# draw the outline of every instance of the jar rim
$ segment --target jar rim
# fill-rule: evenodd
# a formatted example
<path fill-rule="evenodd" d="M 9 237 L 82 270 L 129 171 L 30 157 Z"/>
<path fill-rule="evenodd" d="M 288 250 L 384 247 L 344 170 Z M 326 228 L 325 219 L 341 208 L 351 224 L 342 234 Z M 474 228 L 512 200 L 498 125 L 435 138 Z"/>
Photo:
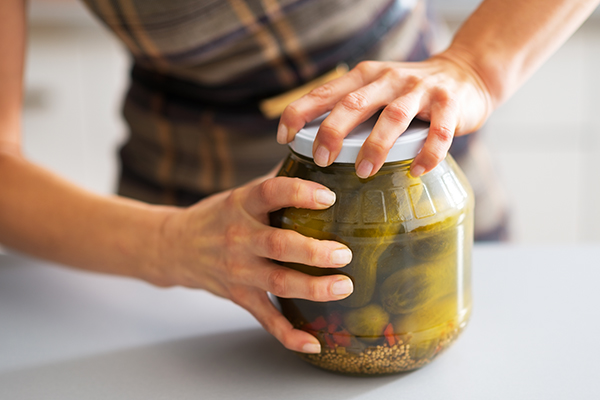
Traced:
<path fill-rule="evenodd" d="M 389 152 L 385 162 L 401 161 L 414 159 L 423 146 L 427 137 L 429 130 L 429 123 L 420 120 L 414 119 L 404 133 L 401 134 L 392 147 Z M 357 156 L 362 145 L 371 132 L 377 121 L 378 113 L 359 125 L 343 140 L 342 148 L 334 163 L 355 163 Z M 306 124 L 304 128 L 297 133 L 293 141 L 289 143 L 289 147 L 295 152 L 309 158 L 313 159 L 312 150 L 314 141 L 320 126 L 329 113 L 327 113 Z"/>

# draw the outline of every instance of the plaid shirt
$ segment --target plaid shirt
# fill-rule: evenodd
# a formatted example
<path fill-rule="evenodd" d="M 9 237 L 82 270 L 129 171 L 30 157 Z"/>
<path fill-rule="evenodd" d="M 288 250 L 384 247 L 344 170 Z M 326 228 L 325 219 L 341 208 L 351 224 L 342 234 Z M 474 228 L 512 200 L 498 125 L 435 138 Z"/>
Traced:
<path fill-rule="evenodd" d="M 419 29 L 426 22 L 423 5 L 413 1 L 379 0 L 126 0 L 84 0 L 92 11 L 125 43 L 140 66 L 206 85 L 220 85 L 240 77 L 258 74 L 276 80 L 270 85 L 288 88 L 313 78 L 321 72 L 332 68 L 341 60 L 360 57 L 369 50 L 360 46 L 374 47 L 392 28 L 399 29 L 413 16 L 414 21 L 408 32 L 394 36 L 394 50 L 385 49 L 387 58 L 406 59 L 416 43 Z M 365 35 L 375 36 L 365 43 Z"/>
<path fill-rule="evenodd" d="M 83 0 L 94 14 L 126 44 L 134 59 L 131 84 L 124 104 L 124 115 L 129 127 L 129 138 L 120 151 L 121 163 L 120 194 L 154 203 L 189 205 L 210 194 L 242 184 L 271 170 L 289 151 L 275 142 L 276 120 L 267 120 L 258 109 L 259 101 L 303 84 L 344 63 L 352 66 L 364 59 L 414 61 L 425 59 L 439 46 L 438 33 L 423 1 L 417 0 Z"/>

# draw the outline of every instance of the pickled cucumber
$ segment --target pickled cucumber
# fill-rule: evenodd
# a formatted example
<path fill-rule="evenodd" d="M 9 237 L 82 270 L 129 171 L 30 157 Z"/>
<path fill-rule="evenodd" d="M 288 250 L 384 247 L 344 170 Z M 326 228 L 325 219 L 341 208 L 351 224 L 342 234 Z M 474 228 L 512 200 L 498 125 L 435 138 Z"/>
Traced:
<path fill-rule="evenodd" d="M 412 312 L 426 306 L 435 300 L 456 291 L 457 284 L 456 279 L 456 266 L 453 259 L 442 259 L 423 263 L 399 270 L 386 279 L 381 286 L 380 297 L 384 309 L 391 314 L 404 314 Z"/>
<path fill-rule="evenodd" d="M 412 253 L 415 258 L 423 260 L 432 260 L 446 257 L 456 250 L 457 246 L 457 232 L 455 228 L 457 217 L 449 217 L 444 220 L 415 229 L 411 234 L 410 248 Z"/>
<path fill-rule="evenodd" d="M 353 261 L 342 269 L 320 272 L 312 267 L 302 267 L 297 264 L 284 264 L 290 267 L 314 275 L 342 273 L 350 277 L 355 283 L 354 293 L 338 303 L 346 307 L 355 308 L 364 306 L 372 300 L 377 282 L 377 274 L 380 257 L 394 240 L 394 236 L 404 232 L 400 219 L 387 223 L 367 223 L 383 216 L 385 222 L 385 210 L 365 206 L 371 193 L 384 193 L 379 189 L 392 186 L 393 174 L 383 173 L 375 179 L 360 180 L 352 170 L 351 173 L 338 175 L 334 182 L 328 174 L 317 174 L 319 179 L 312 179 L 330 187 L 335 191 L 338 199 L 337 203 L 328 210 L 309 210 L 290 208 L 283 211 L 280 220 L 280 226 L 285 229 L 292 229 L 306 236 L 322 239 L 335 240 L 347 245 L 353 251 Z M 386 206 L 382 198 L 380 206 Z"/>
<path fill-rule="evenodd" d="M 455 295 L 449 295 L 432 302 L 426 306 L 411 313 L 399 315 L 393 318 L 392 323 L 395 334 L 411 334 L 424 331 L 431 329 L 445 329 L 446 323 L 455 320 L 460 313 L 458 309 L 457 298 Z M 438 334 L 433 337 L 441 336 Z"/>
<path fill-rule="evenodd" d="M 390 275 L 402 268 L 408 267 L 415 264 L 415 261 L 410 253 L 410 249 L 406 243 L 402 242 L 398 243 L 395 243 L 387 247 L 387 248 L 380 257 L 378 262 L 377 275 L 378 282 L 381 283 L 385 281 Z"/>
<path fill-rule="evenodd" d="M 343 317 L 344 327 L 353 335 L 364 341 L 371 342 L 380 339 L 383 335 L 383 331 L 388 324 L 390 318 L 387 312 L 378 304 L 370 304 L 361 308 L 353 309 L 346 312 Z"/>
<path fill-rule="evenodd" d="M 472 242 L 472 194 L 465 179 L 450 157 L 429 173 L 415 179 L 409 173 L 411 160 L 386 163 L 376 175 L 364 180 L 357 178 L 354 163 L 337 163 L 325 168 L 318 167 L 310 158 L 292 152 L 279 172 L 279 176 L 295 177 L 319 183 L 333 190 L 337 197 L 336 203 L 326 210 L 284 209 L 270 213 L 271 226 L 297 231 L 303 235 L 321 240 L 333 240 L 347 245 L 353 252 L 353 262 L 342 268 L 322 268 L 294 263 L 275 262 L 313 276 L 345 274 L 354 281 L 355 292 L 341 301 L 316 302 L 292 298 L 278 298 L 282 312 L 295 328 L 305 330 L 317 338 L 322 346 L 321 354 L 300 354 L 304 359 L 325 369 L 354 374 L 378 374 L 411 370 L 425 365 L 454 340 L 466 323 L 471 305 L 470 288 L 470 254 Z"/>

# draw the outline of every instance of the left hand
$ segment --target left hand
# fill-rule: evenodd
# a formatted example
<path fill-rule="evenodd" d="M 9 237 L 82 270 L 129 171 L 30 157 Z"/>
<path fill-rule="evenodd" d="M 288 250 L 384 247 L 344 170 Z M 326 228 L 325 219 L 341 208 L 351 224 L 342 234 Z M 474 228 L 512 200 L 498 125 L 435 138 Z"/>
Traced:
<path fill-rule="evenodd" d="M 278 142 L 289 143 L 303 126 L 326 112 L 331 111 L 320 127 L 313 146 L 314 162 L 320 166 L 327 166 L 333 163 L 341 150 L 342 142 L 352 129 L 382 108 L 384 109 L 371 133 L 360 150 L 355 166 L 359 177 L 366 178 L 373 175 L 380 169 L 396 139 L 403 133 L 415 117 L 430 122 L 430 132 L 422 150 L 411 165 L 411 175 L 418 176 L 431 170 L 444 159 L 454 136 L 473 132 L 483 124 L 491 112 L 493 107 L 489 91 L 474 67 L 465 61 L 470 58 L 446 52 L 421 62 L 386 62 L 370 61 L 362 62 L 346 74 L 317 88 L 288 106 L 281 116 L 278 132 Z"/>

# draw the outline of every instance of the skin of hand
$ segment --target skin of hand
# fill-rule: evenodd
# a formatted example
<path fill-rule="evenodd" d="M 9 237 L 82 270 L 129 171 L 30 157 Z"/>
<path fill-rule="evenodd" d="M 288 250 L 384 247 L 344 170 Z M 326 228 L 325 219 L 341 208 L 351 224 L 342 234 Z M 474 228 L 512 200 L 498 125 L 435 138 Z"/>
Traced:
<path fill-rule="evenodd" d="M 325 84 L 289 105 L 282 114 L 277 134 L 279 143 L 289 143 L 304 125 L 327 111 L 332 111 L 320 126 L 313 148 L 314 161 L 321 166 L 331 165 L 339 154 L 343 140 L 352 129 L 379 110 L 383 109 L 371 134 L 365 142 L 356 160 L 357 175 L 362 178 L 374 175 L 383 164 L 392 145 L 415 117 L 430 122 L 430 132 L 423 148 L 411 165 L 411 175 L 418 176 L 431 170 L 445 157 L 454 137 L 475 131 L 484 123 L 494 109 L 508 98 L 583 22 L 598 4 L 599 0 L 485 0 L 461 27 L 447 50 L 424 61 L 411 63 L 367 61 L 359 64 L 344 76 Z"/>
<path fill-rule="evenodd" d="M 342 299 L 352 292 L 351 280 L 341 275 L 312 277 L 278 266 L 267 259 L 302 263 L 327 268 L 341 267 L 351 261 L 351 253 L 342 244 L 306 238 L 295 232 L 268 227 L 268 213 L 281 207 L 326 208 L 335 201 L 325 188 L 315 183 L 282 177 L 261 179 L 234 190 L 217 194 L 187 209 L 153 206 L 122 198 L 98 196 L 76 187 L 24 159 L 20 152 L 20 115 L 26 19 L 23 0 L 4 0 L 0 5 L 0 137 L 0 242 L 18 250 L 80 268 L 136 277 L 161 286 L 178 285 L 201 288 L 230 299 L 246 308 L 285 346 L 295 351 L 318 352 L 320 348 L 316 337 L 293 328 L 268 300 L 266 291 L 282 297 L 298 297 L 318 301 Z M 481 125 L 491 110 L 530 74 L 582 21 L 595 1 L 551 0 L 512 1 L 513 19 L 493 8 L 507 5 L 503 0 L 486 0 L 458 35 L 450 51 L 420 64 L 365 63 L 337 81 L 294 103 L 284 112 L 278 136 L 288 142 L 315 111 L 334 107 L 346 97 L 358 106 L 348 112 L 342 109 L 335 113 L 357 122 L 377 104 L 395 104 L 389 117 L 402 117 L 400 128 L 393 126 L 392 137 L 399 134 L 411 114 L 427 118 L 440 127 L 437 135 L 430 135 L 426 147 L 412 165 L 412 173 L 418 175 L 417 164 L 430 169 L 444 154 L 454 133 L 465 133 Z M 322 144 L 333 145 L 315 156 L 317 163 L 332 163 L 344 131 L 332 125 L 332 132 L 319 132 L 316 151 Z M 365 160 L 372 162 L 371 175 L 380 167 L 386 144 L 394 141 L 383 134 L 372 142 L 372 149 L 362 149 L 358 164 Z M 534 9 L 538 24 L 526 24 L 513 16 L 530 16 Z M 351 99 L 356 90 L 368 97 Z M 516 31 L 513 35 L 502 35 L 505 30 Z M 516 29 L 515 25 L 531 30 L 526 32 Z M 498 41 L 509 36 L 513 41 Z M 494 52 L 486 51 L 493 44 Z"/>
<path fill-rule="evenodd" d="M 353 290 L 352 281 L 344 275 L 313 277 L 276 264 L 269 260 L 299 263 L 326 268 L 342 267 L 351 261 L 352 253 L 345 245 L 332 241 L 321 241 L 306 237 L 294 231 L 269 227 L 268 213 L 286 207 L 317 209 L 329 208 L 335 201 L 335 194 L 319 184 L 294 178 L 277 177 L 259 179 L 237 189 L 214 195 L 187 209 L 176 212 L 167 218 L 164 225 L 161 255 L 165 255 L 163 284 L 170 285 L 176 284 L 194 288 L 201 288 L 231 300 L 246 309 L 274 336 L 286 347 L 295 351 L 311 353 L 320 353 L 320 345 L 317 339 L 308 333 L 293 328 L 289 321 L 276 309 L 267 296 L 267 292 L 282 297 L 300 298 L 315 301 L 334 301 L 347 297 Z"/>
<path fill-rule="evenodd" d="M 421 62 L 383 62 L 369 61 L 360 63 L 347 74 L 316 89 L 288 106 L 282 115 L 278 132 L 278 142 L 289 143 L 304 124 L 331 110 L 319 128 L 313 149 L 315 163 L 321 166 L 331 165 L 341 150 L 342 142 L 352 129 L 379 110 L 383 110 L 372 131 L 362 147 L 356 159 L 356 169 L 358 177 L 365 178 L 373 175 L 380 169 L 396 139 L 402 134 L 415 117 L 430 122 L 430 132 L 423 148 L 411 166 L 411 175 L 418 176 L 433 169 L 446 155 L 454 135 L 462 135 L 478 129 L 485 121 L 493 108 L 489 92 L 481 80 L 465 63 L 449 54 L 442 54 Z"/>
<path fill-rule="evenodd" d="M 77 268 L 140 279 L 161 287 L 178 286 L 203 289 L 231 300 L 246 309 L 287 348 L 298 352 L 320 353 L 319 341 L 307 332 L 294 329 L 269 300 L 267 291 L 279 297 L 301 298 L 316 301 L 336 301 L 346 297 L 353 292 L 353 283 L 346 275 L 310 276 L 277 264 L 271 260 L 299 263 L 325 268 L 340 268 L 352 260 L 352 252 L 340 242 L 311 239 L 294 231 L 269 227 L 269 213 L 284 207 L 326 209 L 335 203 L 335 193 L 317 183 L 289 177 L 263 177 L 238 188 L 213 195 L 187 208 L 151 205 L 115 196 L 107 197 L 88 192 L 39 167 L 20 156 L 0 147 L 0 241 L 11 248 Z"/>
<path fill-rule="evenodd" d="M 184 286 L 204 289 L 229 299 L 247 309 L 271 333 L 289 349 L 301 352 L 320 353 L 319 341 L 309 333 L 294 329 L 269 301 L 267 291 L 277 296 L 301 298 L 317 301 L 333 301 L 347 297 L 353 290 L 352 281 L 344 275 L 313 277 L 278 265 L 268 260 L 288 261 L 326 268 L 342 267 L 351 261 L 352 252 L 343 244 L 304 237 L 297 232 L 269 227 L 268 213 L 283 207 L 323 209 L 335 203 L 335 194 L 320 184 L 284 177 L 263 177 L 236 189 L 217 194 L 187 208 L 151 205 L 117 196 L 100 196 L 82 189 L 26 159 L 21 152 L 21 105 L 26 23 L 24 0 L 2 0 L 0 6 L 0 105 L 0 243 L 20 251 L 77 268 L 137 278 L 159 286 Z"/>

